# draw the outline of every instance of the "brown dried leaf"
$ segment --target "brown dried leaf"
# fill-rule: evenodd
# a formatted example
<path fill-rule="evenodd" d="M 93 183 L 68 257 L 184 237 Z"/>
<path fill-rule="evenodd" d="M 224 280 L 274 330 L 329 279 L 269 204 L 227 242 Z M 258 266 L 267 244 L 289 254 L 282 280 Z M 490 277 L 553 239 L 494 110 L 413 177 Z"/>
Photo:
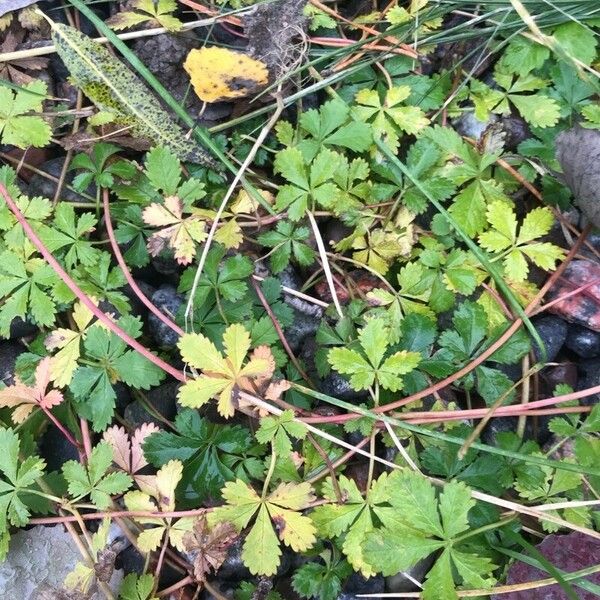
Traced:
<path fill-rule="evenodd" d="M 98 581 L 105 582 L 109 582 L 112 577 L 115 568 L 116 552 L 108 547 L 99 551 L 94 566 L 94 570 Z"/>
<path fill-rule="evenodd" d="M 193 558 L 194 577 L 199 583 L 203 583 L 211 570 L 217 571 L 225 560 L 229 546 L 237 539 L 238 535 L 235 527 L 230 523 L 219 523 L 211 530 L 208 525 L 205 515 L 201 515 L 194 523 L 192 532 L 188 532 L 184 535 L 183 542 L 186 549 Z"/>
<path fill-rule="evenodd" d="M 290 389 L 291 385 L 289 381 L 283 379 L 270 383 L 264 395 L 266 400 L 276 401 L 280 400 L 284 392 Z"/>

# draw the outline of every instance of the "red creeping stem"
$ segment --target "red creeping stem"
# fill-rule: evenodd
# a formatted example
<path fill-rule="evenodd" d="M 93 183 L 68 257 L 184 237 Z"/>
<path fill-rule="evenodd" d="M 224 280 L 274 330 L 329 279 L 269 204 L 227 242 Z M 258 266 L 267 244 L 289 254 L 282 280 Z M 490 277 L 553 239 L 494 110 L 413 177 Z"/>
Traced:
<path fill-rule="evenodd" d="M 82 303 L 102 322 L 132 348 L 177 380 L 183 382 L 187 381 L 185 375 L 152 353 L 123 330 L 104 313 L 98 309 L 60 265 L 47 249 L 33 230 L 18 207 L 12 199 L 4 185 L 0 184 L 0 194 L 32 243 L 57 274 Z M 518 318 L 505 333 L 494 344 L 468 365 L 453 375 L 418 393 L 408 397 L 374 409 L 377 412 L 386 412 L 433 393 L 452 383 L 471 371 L 488 357 L 512 335 L 523 322 Z M 568 401 L 600 393 L 600 385 L 583 390 L 532 402 L 526 405 L 527 412 Z M 557 278 L 562 274 L 568 263 L 578 251 L 589 228 L 582 233 L 565 260 L 540 291 L 536 297 L 524 311 L 529 315 Z M 300 419 L 306 422 L 316 423 L 329 422 L 341 422 L 362 417 L 355 412 L 344 415 L 335 415 L 331 417 L 316 416 Z M 497 411 L 502 414 L 503 409 L 510 409 L 504 406 Z M 461 418 L 465 418 L 465 414 L 461 413 Z M 410 416 L 416 417 L 418 413 Z"/>
<path fill-rule="evenodd" d="M 47 262 L 75 295 L 87 308 L 114 333 L 132 348 L 179 381 L 186 381 L 184 374 L 153 354 L 123 330 L 95 305 L 77 285 L 74 280 L 70 277 L 48 250 L 31 227 L 18 207 L 10 196 L 5 186 L 0 183 L 0 192 L 9 208 L 23 228 L 26 235 Z"/>
<path fill-rule="evenodd" d="M 158 318 L 171 329 L 180 335 L 184 335 L 184 331 L 153 304 L 139 287 L 133 278 L 125 262 L 115 237 L 110 214 L 109 199 L 109 193 L 107 189 L 103 189 L 103 203 L 105 218 L 105 223 L 112 250 L 119 265 L 128 283 L 141 302 Z"/>
<path fill-rule="evenodd" d="M 385 413 L 403 406 L 432 394 L 442 389 L 468 374 L 487 359 L 511 337 L 523 323 L 522 318 L 517 318 L 500 338 L 467 365 L 452 375 L 423 390 L 405 398 L 374 408 L 373 411 Z M 562 274 L 570 262 L 579 250 L 591 228 L 587 226 L 569 252 L 565 259 L 548 280 L 524 311 L 526 315 L 530 315 L 544 296 Z M 590 389 L 527 404 L 527 408 L 536 408 L 587 396 L 600 391 L 600 385 Z M 310 417 L 303 420 L 312 423 L 342 423 L 353 419 L 360 418 L 360 414 L 354 413 L 341 415 Z"/>

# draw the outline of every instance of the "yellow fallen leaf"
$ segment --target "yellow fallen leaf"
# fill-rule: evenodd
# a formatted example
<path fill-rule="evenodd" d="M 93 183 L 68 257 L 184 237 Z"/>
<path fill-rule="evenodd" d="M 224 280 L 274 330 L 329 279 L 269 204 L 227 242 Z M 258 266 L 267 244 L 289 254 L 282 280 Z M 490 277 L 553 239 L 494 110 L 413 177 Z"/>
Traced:
<path fill-rule="evenodd" d="M 192 49 L 188 55 L 184 64 L 184 68 L 191 78 L 192 84 L 198 97 L 205 102 L 213 102 L 246 96 L 268 83 L 268 70 L 264 63 L 254 59 L 243 53 L 217 47 Z"/>

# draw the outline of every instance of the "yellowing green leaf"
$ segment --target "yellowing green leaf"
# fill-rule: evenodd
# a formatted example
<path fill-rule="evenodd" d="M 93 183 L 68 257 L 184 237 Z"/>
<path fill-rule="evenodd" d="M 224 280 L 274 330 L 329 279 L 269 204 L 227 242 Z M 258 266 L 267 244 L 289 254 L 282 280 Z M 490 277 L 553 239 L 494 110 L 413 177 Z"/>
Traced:
<path fill-rule="evenodd" d="M 247 96 L 268 83 L 268 71 L 264 63 L 241 52 L 218 47 L 203 48 L 190 50 L 183 67 L 190 76 L 192 84 L 196 93 L 200 99 L 206 102 L 211 102 Z"/>
<path fill-rule="evenodd" d="M 247 389 L 250 380 L 263 379 L 272 377 L 275 365 L 270 352 L 265 346 L 265 357 L 254 354 L 246 361 L 247 355 L 250 348 L 250 335 L 243 325 L 238 323 L 228 326 L 223 335 L 223 343 L 226 355 L 221 354 L 210 340 L 202 334 L 187 334 L 181 337 L 178 345 L 184 361 L 193 367 L 203 371 L 200 376 L 186 383 L 179 392 L 179 400 L 182 405 L 194 408 L 204 405 L 210 398 L 218 397 L 218 412 L 227 419 L 234 414 L 235 409 L 233 397 L 235 388 Z"/>
<path fill-rule="evenodd" d="M 517 235 L 517 221 L 514 211 L 509 204 L 502 201 L 497 201 L 490 204 L 487 211 L 487 220 L 493 228 L 479 235 L 479 241 L 482 247 L 491 252 L 499 253 L 498 258 L 502 258 L 506 275 L 513 282 L 518 283 L 526 280 L 529 268 L 525 257 L 539 267 L 548 270 L 554 269 L 556 263 L 564 254 L 563 250 L 550 243 L 534 243 L 533 240 L 546 234 L 552 226 L 553 218 L 551 211 L 546 207 L 541 207 L 534 209 L 527 214 Z"/>
<path fill-rule="evenodd" d="M 311 486 L 307 483 L 296 484 L 290 483 L 281 483 L 267 498 L 262 498 L 247 484 L 240 480 L 225 484 L 222 493 L 227 505 L 215 508 L 208 516 L 209 524 L 213 525 L 222 522 L 229 522 L 240 530 L 248 525 L 254 517 L 254 522 L 243 545 L 242 558 L 252 574 L 271 575 L 275 574 L 279 565 L 281 553 L 279 541 L 273 523 L 282 542 L 296 551 L 306 551 L 316 542 L 316 530 L 311 519 L 297 512 L 307 507 L 314 499 Z"/>
<path fill-rule="evenodd" d="M 148 240 L 148 251 L 153 256 L 157 256 L 166 245 L 173 250 L 175 258 L 179 263 L 184 265 L 190 263 L 196 254 L 196 243 L 202 243 L 206 238 L 205 221 L 196 215 L 183 217 L 183 203 L 178 196 L 170 196 L 165 199 L 163 204 L 153 203 L 146 207 L 142 214 L 144 222 L 153 227 L 162 227 L 159 231 L 153 233 Z"/>
<path fill-rule="evenodd" d="M 92 322 L 93 314 L 83 303 L 79 302 L 73 307 L 72 317 L 77 329 L 73 330 L 59 327 L 47 336 L 44 343 L 48 350 L 60 349 L 57 353 L 51 357 L 50 368 L 51 378 L 59 388 L 70 384 L 81 352 L 81 343 L 85 337 L 86 331 Z"/>

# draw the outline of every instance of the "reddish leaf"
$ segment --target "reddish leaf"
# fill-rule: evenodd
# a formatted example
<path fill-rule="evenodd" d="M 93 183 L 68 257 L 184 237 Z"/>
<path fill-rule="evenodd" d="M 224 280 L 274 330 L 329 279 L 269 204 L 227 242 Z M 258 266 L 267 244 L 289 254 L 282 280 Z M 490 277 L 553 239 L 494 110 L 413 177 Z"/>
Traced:
<path fill-rule="evenodd" d="M 116 426 L 111 427 L 104 432 L 103 439 L 113 448 L 113 460 L 118 466 L 128 473 L 133 476 L 144 467 L 148 464 L 144 457 L 142 449 L 142 445 L 144 441 L 150 434 L 158 432 L 159 428 L 155 424 L 149 423 L 145 423 L 135 430 L 130 439 L 124 428 Z"/>
<path fill-rule="evenodd" d="M 36 369 L 35 376 L 35 386 L 27 386 L 16 376 L 16 383 L 0 391 L 0 406 L 14 408 L 12 415 L 13 422 L 18 423 L 22 423 L 30 414 L 36 406 L 48 410 L 54 406 L 59 405 L 64 399 L 62 394 L 59 390 L 53 389 L 46 391 L 50 380 L 50 357 L 46 357 L 40 361 Z"/>

